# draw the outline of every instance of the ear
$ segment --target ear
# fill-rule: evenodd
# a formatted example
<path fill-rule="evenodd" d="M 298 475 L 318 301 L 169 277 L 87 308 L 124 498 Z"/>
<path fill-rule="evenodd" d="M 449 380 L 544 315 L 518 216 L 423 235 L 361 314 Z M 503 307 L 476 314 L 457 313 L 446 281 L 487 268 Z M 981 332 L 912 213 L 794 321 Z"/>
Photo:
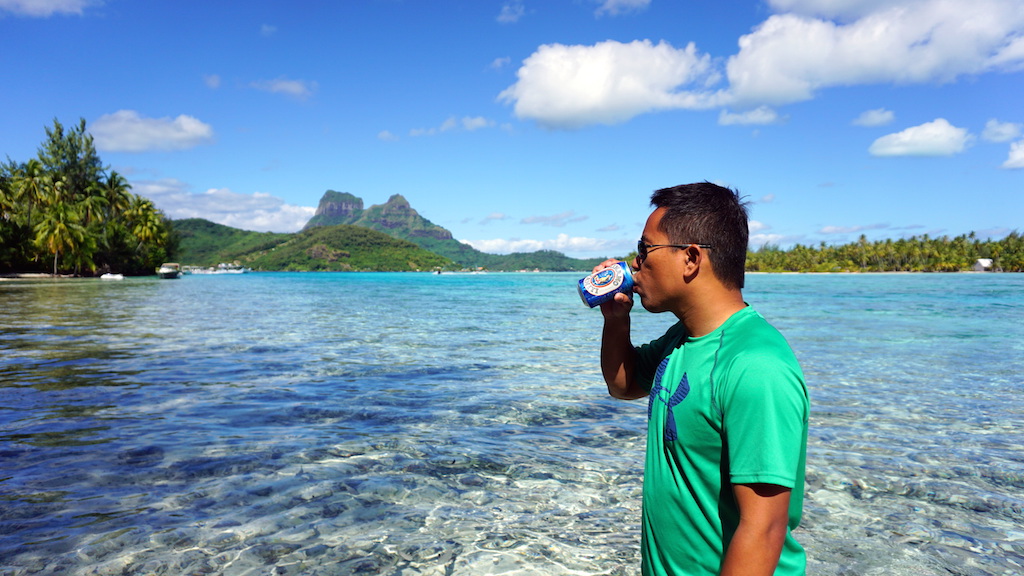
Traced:
<path fill-rule="evenodd" d="M 684 249 L 686 263 L 699 267 L 703 262 L 704 254 L 697 246 L 691 245 Z"/>
<path fill-rule="evenodd" d="M 683 250 L 682 259 L 683 257 L 684 279 L 688 282 L 696 277 L 703 262 L 704 255 L 699 248 L 691 245 Z"/>

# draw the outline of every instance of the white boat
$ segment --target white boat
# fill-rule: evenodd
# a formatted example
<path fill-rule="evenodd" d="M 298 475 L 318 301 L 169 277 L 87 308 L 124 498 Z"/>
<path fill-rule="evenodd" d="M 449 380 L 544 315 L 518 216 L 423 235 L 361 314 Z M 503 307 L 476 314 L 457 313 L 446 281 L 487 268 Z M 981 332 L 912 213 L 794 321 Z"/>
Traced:
<path fill-rule="evenodd" d="M 124 276 L 119 273 L 105 273 L 100 276 L 100 279 L 105 280 L 123 280 Z"/>
<path fill-rule="evenodd" d="M 162 279 L 176 279 L 181 277 L 181 268 L 179 264 L 175 263 L 163 263 L 157 270 L 158 277 Z"/>

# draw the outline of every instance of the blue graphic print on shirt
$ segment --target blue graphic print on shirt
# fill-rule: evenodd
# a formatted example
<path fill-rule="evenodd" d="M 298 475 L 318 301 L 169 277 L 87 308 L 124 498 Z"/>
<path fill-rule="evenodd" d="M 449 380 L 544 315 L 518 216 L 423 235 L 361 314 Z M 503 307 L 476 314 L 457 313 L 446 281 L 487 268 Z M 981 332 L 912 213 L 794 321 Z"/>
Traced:
<path fill-rule="evenodd" d="M 666 356 L 659 366 L 656 372 L 653 386 L 649 395 L 648 420 L 650 420 L 654 403 L 656 399 L 667 406 L 667 417 L 664 438 L 664 442 L 673 442 L 679 437 L 674 416 L 673 408 L 684 400 L 690 391 L 687 375 L 684 374 L 675 390 L 667 400 L 663 397 L 669 394 L 668 388 L 663 385 L 662 380 L 669 360 Z"/>

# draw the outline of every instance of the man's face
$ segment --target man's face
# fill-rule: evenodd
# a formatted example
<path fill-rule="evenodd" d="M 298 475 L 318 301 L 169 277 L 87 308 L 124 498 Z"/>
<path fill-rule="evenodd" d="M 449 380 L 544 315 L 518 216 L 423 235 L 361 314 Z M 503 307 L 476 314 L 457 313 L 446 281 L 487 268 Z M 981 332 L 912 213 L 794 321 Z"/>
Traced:
<path fill-rule="evenodd" d="M 656 313 L 672 310 L 672 303 L 676 300 L 683 285 L 683 254 L 680 249 L 668 247 L 649 248 L 646 258 L 641 262 L 639 258 L 634 262 L 634 268 L 639 268 L 634 275 L 635 293 L 640 296 L 642 305 L 646 310 Z M 667 236 L 660 228 L 660 223 L 666 209 L 658 207 L 648 218 L 641 239 L 646 244 L 659 245 L 672 243 Z"/>

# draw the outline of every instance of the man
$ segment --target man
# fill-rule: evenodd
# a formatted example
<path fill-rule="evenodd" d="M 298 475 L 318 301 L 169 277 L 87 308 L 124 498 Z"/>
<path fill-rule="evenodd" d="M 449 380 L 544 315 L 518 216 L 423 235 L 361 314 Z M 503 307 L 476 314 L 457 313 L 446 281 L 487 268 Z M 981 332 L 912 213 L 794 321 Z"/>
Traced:
<path fill-rule="evenodd" d="M 790 532 L 799 524 L 802 506 L 809 402 L 802 372 L 786 340 L 742 299 L 748 232 L 747 209 L 736 192 L 707 182 L 657 190 L 652 197 L 653 211 L 647 221 L 634 263 L 634 291 L 650 313 L 672 312 L 679 320 L 659 340 L 634 348 L 630 338 L 631 297 L 623 293 L 601 306 L 604 319 L 600 365 L 611 396 L 632 399 L 648 396 L 648 434 L 643 493 L 642 536 L 642 570 L 644 575 L 803 575 L 807 557 Z"/>

